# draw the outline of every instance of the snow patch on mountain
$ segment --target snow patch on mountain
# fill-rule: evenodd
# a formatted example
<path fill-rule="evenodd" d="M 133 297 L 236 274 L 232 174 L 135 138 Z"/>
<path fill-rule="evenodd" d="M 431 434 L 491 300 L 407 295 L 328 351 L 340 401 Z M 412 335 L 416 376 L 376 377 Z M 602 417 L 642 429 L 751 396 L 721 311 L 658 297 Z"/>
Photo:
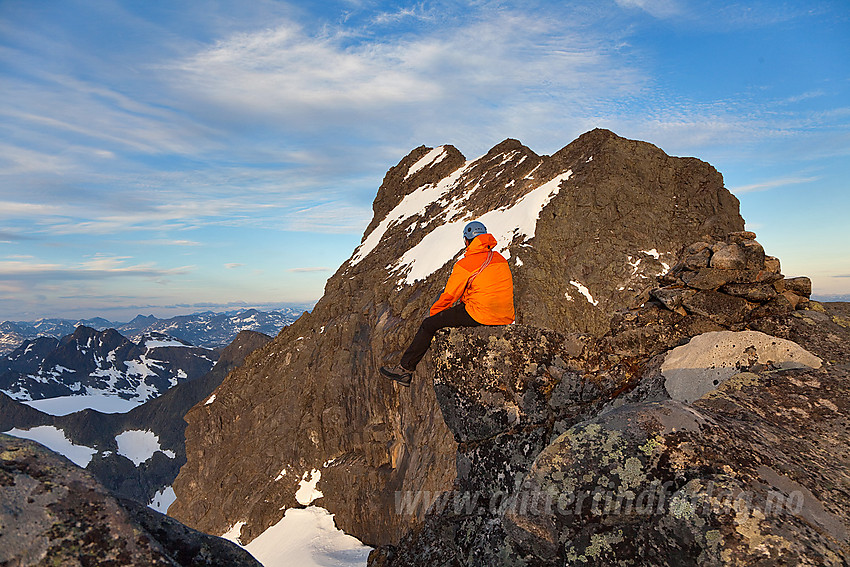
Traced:
<path fill-rule="evenodd" d="M 40 443 L 49 449 L 66 457 L 80 467 L 85 468 L 90 462 L 92 458 L 98 451 L 90 447 L 82 445 L 77 445 L 70 441 L 63 430 L 49 425 L 44 425 L 25 430 L 14 428 L 3 433 L 11 436 L 31 440 Z"/>
<path fill-rule="evenodd" d="M 411 166 L 406 175 L 405 180 L 426 167 L 436 165 L 445 159 L 448 155 L 448 154 L 443 146 L 440 146 L 431 150 Z"/>
<path fill-rule="evenodd" d="M 317 499 L 325 495 L 317 489 L 317 485 L 321 477 L 321 471 L 314 469 L 309 473 L 305 472 L 302 478 L 299 482 L 299 487 L 295 495 L 296 501 L 300 504 L 307 506 Z M 308 479 L 308 473 L 310 476 L 309 481 Z"/>
<path fill-rule="evenodd" d="M 193 345 L 188 344 L 173 338 L 162 338 L 160 339 L 150 338 L 145 340 L 144 345 L 145 348 L 149 349 L 169 347 L 187 347 L 191 348 Z"/>
<path fill-rule="evenodd" d="M 144 401 L 124 399 L 115 395 L 108 395 L 102 394 L 93 394 L 65 396 L 35 400 L 18 400 L 23 403 L 46 414 L 56 416 L 62 416 L 86 409 L 92 409 L 102 413 L 126 413 L 145 402 Z"/>
<path fill-rule="evenodd" d="M 116 436 L 115 440 L 118 446 L 118 454 L 124 456 L 129 459 L 137 466 L 153 457 L 156 452 L 161 452 L 167 457 L 172 459 L 176 457 L 175 452 L 168 450 L 163 450 L 160 445 L 159 438 L 156 434 L 148 430 L 127 430 Z"/>
<path fill-rule="evenodd" d="M 157 492 L 151 501 L 148 505 L 151 508 L 163 514 L 166 514 L 170 505 L 176 501 L 176 495 L 172 487 L 168 486 Z"/>
<path fill-rule="evenodd" d="M 303 509 L 291 508 L 286 511 L 283 518 L 276 524 L 270 527 L 247 545 L 242 546 L 238 537 L 245 522 L 238 522 L 223 537 L 239 545 L 245 549 L 265 567 L 287 567 L 295 565 L 302 567 L 365 567 L 372 548 L 365 545 L 356 538 L 343 532 L 336 527 L 333 515 L 321 507 L 310 506 Z"/>
<path fill-rule="evenodd" d="M 595 306 L 597 306 L 599 302 L 598 300 L 594 300 L 588 288 L 580 282 L 572 280 L 569 282 L 586 298 L 588 302 Z"/>
<path fill-rule="evenodd" d="M 350 259 L 348 263 L 352 266 L 357 264 L 377 247 L 387 230 L 392 226 L 412 216 L 422 214 L 427 206 L 438 200 L 455 187 L 462 174 L 471 165 L 468 163 L 436 184 L 426 184 L 405 196 L 399 204 L 390 211 L 378 225 L 369 234 Z"/>
<path fill-rule="evenodd" d="M 472 220 L 477 220 L 483 223 L 497 240 L 497 251 L 509 259 L 510 255 L 508 248 L 511 244 L 527 242 L 534 237 L 540 213 L 559 192 L 561 184 L 572 176 L 571 170 L 555 177 L 524 195 L 512 205 L 493 210 L 475 219 L 470 217 L 440 225 L 423 238 L 417 245 L 406 251 L 392 267 L 392 272 L 406 274 L 398 282 L 410 285 L 416 281 L 425 279 L 454 258 L 462 244 L 460 237 L 465 224 Z"/>

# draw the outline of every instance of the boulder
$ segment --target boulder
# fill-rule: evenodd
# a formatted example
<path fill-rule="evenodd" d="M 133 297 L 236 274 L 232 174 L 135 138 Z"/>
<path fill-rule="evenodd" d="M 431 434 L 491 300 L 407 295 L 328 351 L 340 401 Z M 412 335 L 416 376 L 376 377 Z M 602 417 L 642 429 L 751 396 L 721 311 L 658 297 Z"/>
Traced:
<path fill-rule="evenodd" d="M 749 301 L 762 303 L 770 300 L 778 294 L 772 284 L 756 282 L 754 283 L 730 283 L 721 287 L 721 292 L 738 297 L 741 297 Z"/>
<path fill-rule="evenodd" d="M 727 270 L 742 270 L 747 268 L 747 259 L 742 247 L 736 244 L 729 244 L 721 247 L 711 255 L 710 267 L 713 268 Z"/>
<path fill-rule="evenodd" d="M 765 317 L 780 317 L 794 310 L 794 307 L 791 303 L 788 298 L 781 294 L 778 295 L 766 303 L 752 310 L 747 316 L 749 320 L 753 320 Z"/>
<path fill-rule="evenodd" d="M 481 442 L 513 429 L 525 429 L 543 426 L 549 417 L 548 396 L 558 385 L 562 388 L 569 382 L 572 388 L 581 389 L 581 383 L 571 384 L 576 374 L 570 369 L 569 358 L 564 348 L 565 338 L 559 333 L 518 325 L 507 328 L 484 328 L 471 335 L 457 332 L 444 332 L 439 344 L 440 355 L 435 358 L 436 372 L 434 380 L 434 388 L 445 420 L 458 443 Z"/>
<path fill-rule="evenodd" d="M 738 231 L 732 232 L 728 235 L 728 239 L 732 242 L 740 244 L 755 239 L 756 235 L 753 231 Z"/>
<path fill-rule="evenodd" d="M 702 240 L 689 245 L 688 245 L 686 249 L 686 255 L 691 255 L 700 253 L 705 250 L 709 250 L 709 257 L 712 245 L 704 240 Z"/>
<path fill-rule="evenodd" d="M 742 278 L 743 274 L 743 270 L 731 270 L 716 268 L 703 268 L 696 271 L 682 273 L 681 278 L 686 285 L 692 288 L 702 290 L 716 290 L 727 283 L 736 281 Z"/>
<path fill-rule="evenodd" d="M 665 379 L 665 388 L 673 400 L 690 403 L 702 397 L 733 376 L 756 367 L 760 371 L 766 369 L 820 368 L 823 361 L 794 342 L 755 331 L 726 331 L 705 333 L 691 339 L 687 344 L 672 349 L 666 356 L 661 366 L 661 372 Z"/>
<path fill-rule="evenodd" d="M 765 269 L 765 261 L 766 257 L 764 249 L 759 243 L 754 240 L 748 240 L 741 243 L 740 244 L 745 260 L 745 265 L 746 269 L 760 271 Z"/>
<path fill-rule="evenodd" d="M 810 298 L 812 291 L 812 284 L 810 278 L 803 276 L 802 277 L 786 278 L 785 280 L 785 289 L 795 293 L 806 298 Z"/>
<path fill-rule="evenodd" d="M 683 300 L 692 296 L 697 292 L 693 290 L 679 288 L 666 287 L 662 288 L 655 288 L 650 291 L 650 295 L 662 303 L 666 307 L 672 311 L 676 311 L 682 309 Z"/>
<path fill-rule="evenodd" d="M 683 298 L 682 305 L 688 312 L 706 317 L 719 324 L 727 327 L 744 320 L 749 310 L 749 306 L 744 299 L 715 291 L 703 290 Z"/>
<path fill-rule="evenodd" d="M 709 267 L 711 256 L 711 249 L 707 247 L 697 252 L 690 254 L 684 259 L 683 264 L 686 269 L 692 270 L 696 270 Z"/>
<path fill-rule="evenodd" d="M 766 256 L 765 259 L 764 269 L 771 272 L 775 273 L 779 273 L 781 270 L 781 264 L 779 259 L 773 256 Z"/>
<path fill-rule="evenodd" d="M 787 299 L 792 309 L 796 309 L 801 308 L 803 304 L 808 302 L 808 299 L 790 290 L 786 290 L 779 295 L 783 296 L 786 300 Z"/>
<path fill-rule="evenodd" d="M 262 567 L 251 555 L 229 541 L 200 533 L 133 501 L 117 499 L 87 472 L 37 443 L 0 434 L 0 538 L 0 564 L 21 566 L 50 565 L 178 566 L 197 567 L 205 566 Z"/>

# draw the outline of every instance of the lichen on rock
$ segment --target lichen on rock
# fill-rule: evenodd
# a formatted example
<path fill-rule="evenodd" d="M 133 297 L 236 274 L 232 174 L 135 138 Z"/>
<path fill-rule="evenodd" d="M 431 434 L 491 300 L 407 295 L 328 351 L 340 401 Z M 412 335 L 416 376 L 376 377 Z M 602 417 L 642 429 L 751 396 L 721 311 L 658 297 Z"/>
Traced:
<path fill-rule="evenodd" d="M 834 319 L 843 316 L 830 305 L 810 302 L 807 309 L 786 310 L 754 318 L 744 315 L 728 330 L 702 314 L 671 309 L 660 300 L 613 316 L 610 333 L 602 337 L 567 335 L 523 325 L 443 331 L 436 340 L 435 390 L 447 425 L 458 441 L 456 482 L 445 502 L 478 503 L 471 506 L 432 506 L 423 524 L 392 548 L 374 552 L 387 565 L 615 565 L 619 566 L 846 565 L 850 552 L 850 510 L 845 488 L 850 482 L 850 457 L 846 435 L 850 424 L 850 331 Z M 744 248 L 753 236 L 746 234 L 730 238 Z M 762 258 L 755 247 L 746 258 Z"/>

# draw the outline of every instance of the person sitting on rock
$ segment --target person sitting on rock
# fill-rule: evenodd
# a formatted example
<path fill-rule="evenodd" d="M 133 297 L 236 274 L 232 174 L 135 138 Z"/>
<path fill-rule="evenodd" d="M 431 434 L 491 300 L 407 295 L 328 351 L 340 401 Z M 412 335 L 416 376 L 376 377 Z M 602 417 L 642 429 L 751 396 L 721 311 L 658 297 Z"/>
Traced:
<path fill-rule="evenodd" d="M 409 387 L 414 370 L 427 351 L 437 330 L 447 327 L 473 327 L 483 325 L 503 325 L 512 323 L 515 319 L 512 276 L 506 259 L 494 250 L 496 240 L 481 222 L 473 221 L 464 226 L 463 236 L 466 247 L 464 257 L 455 264 L 444 291 L 431 308 L 430 315 L 423 321 L 410 345 L 403 355 L 400 364 L 392 367 L 382 366 L 379 372 L 384 376 Z"/>

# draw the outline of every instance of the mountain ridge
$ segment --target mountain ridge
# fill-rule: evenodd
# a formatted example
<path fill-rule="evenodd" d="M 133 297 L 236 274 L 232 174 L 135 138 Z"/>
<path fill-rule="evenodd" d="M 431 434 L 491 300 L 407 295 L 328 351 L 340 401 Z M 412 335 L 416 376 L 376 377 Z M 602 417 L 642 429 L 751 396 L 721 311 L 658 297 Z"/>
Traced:
<path fill-rule="evenodd" d="M 0 390 L 17 400 L 37 400 L 80 395 L 107 395 L 141 403 L 159 395 L 181 381 L 190 381 L 203 375 L 211 369 L 218 357 L 217 351 L 194 346 L 161 333 L 149 333 L 141 336 L 139 342 L 132 342 L 112 328 L 102 331 L 81 325 L 71 334 L 59 339 L 44 337 L 26 342 L 0 361 Z"/>
<path fill-rule="evenodd" d="M 253 330 L 274 336 L 284 326 L 290 323 L 311 307 L 307 304 L 293 304 L 276 310 L 264 311 L 252 308 L 223 311 L 207 311 L 161 319 L 151 315 L 138 315 L 128 322 L 114 322 L 98 317 L 91 319 L 42 318 L 35 321 L 0 321 L 0 356 L 7 355 L 27 340 L 44 336 L 58 338 L 72 334 L 77 326 L 83 325 L 98 330 L 113 328 L 136 342 L 145 333 L 157 331 L 164 332 L 198 346 L 208 348 L 222 348 L 231 342 L 241 330 Z"/>
<path fill-rule="evenodd" d="M 603 335 L 615 310 L 646 301 L 681 249 L 705 235 L 718 238 L 743 229 L 737 199 L 724 188 L 721 174 L 697 158 L 672 158 L 651 144 L 624 139 L 609 131 L 594 130 L 579 137 L 551 157 L 540 156 L 512 139 L 470 162 L 452 146 L 416 148 L 388 171 L 373 201 L 374 215 L 358 247 L 327 282 L 324 295 L 312 310 L 251 356 L 219 385 L 213 403 L 195 406 L 187 415 L 187 462 L 174 484 L 177 499 L 171 511 L 182 522 L 210 533 L 223 533 L 241 521 L 241 541 L 249 541 L 279 520 L 286 508 L 299 505 L 294 496 L 301 479 L 321 472 L 319 487 L 325 496 L 316 502 L 334 513 L 338 527 L 371 545 L 394 542 L 422 522 L 422 513 L 395 514 L 395 491 L 441 491 L 450 488 L 455 476 L 456 443 L 441 416 L 430 381 L 435 365 L 430 355 L 424 359 L 410 389 L 401 391 L 377 376 L 376 366 L 399 356 L 444 285 L 455 257 L 462 251 L 461 226 L 470 219 L 482 220 L 499 241 L 499 249 L 509 260 L 514 276 L 517 322 L 567 331 Z M 205 494 L 204 502 L 191 499 L 199 491 Z"/>

